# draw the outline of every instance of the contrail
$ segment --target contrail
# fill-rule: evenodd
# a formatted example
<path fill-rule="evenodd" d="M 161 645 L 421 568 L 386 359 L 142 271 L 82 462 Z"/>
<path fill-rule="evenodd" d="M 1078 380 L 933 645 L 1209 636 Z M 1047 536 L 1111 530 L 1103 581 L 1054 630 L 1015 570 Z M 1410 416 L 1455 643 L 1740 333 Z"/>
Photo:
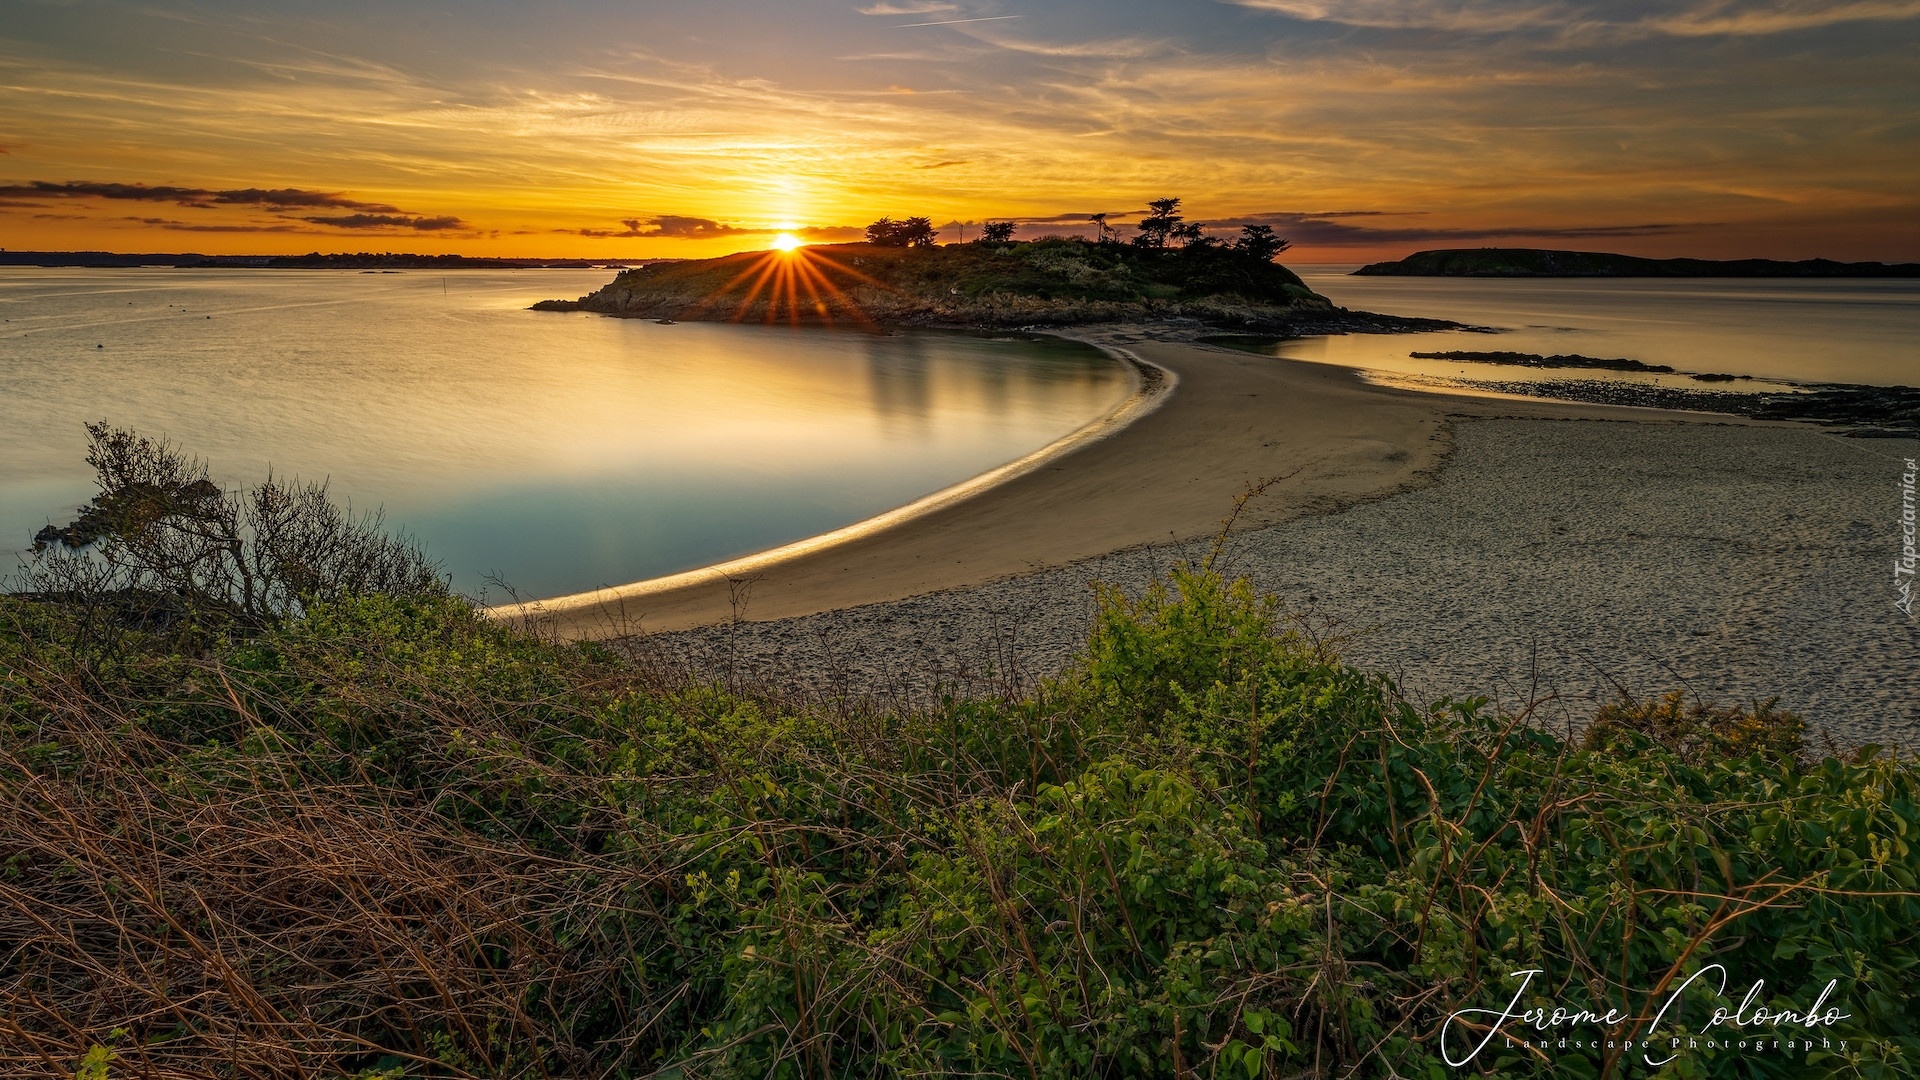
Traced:
<path fill-rule="evenodd" d="M 1008 15 L 1004 16 L 986 17 L 915 23 L 911 24 L 897 24 L 895 28 L 923 27 L 928 26 L 948 25 L 986 21 L 994 21 L 1020 18 L 1020 15 Z"/>

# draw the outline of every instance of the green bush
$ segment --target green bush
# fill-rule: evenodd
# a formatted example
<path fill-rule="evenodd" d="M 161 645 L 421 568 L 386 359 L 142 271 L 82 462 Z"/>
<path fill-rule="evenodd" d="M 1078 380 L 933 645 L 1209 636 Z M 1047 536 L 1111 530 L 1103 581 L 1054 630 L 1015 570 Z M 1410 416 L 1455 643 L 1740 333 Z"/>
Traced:
<path fill-rule="evenodd" d="M 1687 707 L 1680 699 L 1620 704 L 1572 743 L 1471 700 L 1419 706 L 1280 626 L 1275 604 L 1211 572 L 1183 568 L 1136 598 L 1106 590 L 1083 658 L 1024 701 L 950 699 L 922 712 L 806 711 L 772 698 L 646 677 L 604 650 L 543 643 L 445 598 L 346 597 L 192 657 L 153 648 L 134 662 L 99 667 L 59 643 L 57 607 L 0 600 L 0 1065 L 136 1075 L 683 1076 L 1450 1076 L 1472 1041 L 1450 1015 L 1504 1006 L 1534 968 L 1522 1005 L 1622 1010 L 1626 1023 L 1555 1031 L 1602 1047 L 1535 1050 L 1494 1041 L 1465 1071 L 1498 1076 L 1915 1076 L 1920 1043 L 1911 996 L 1920 955 L 1920 791 L 1911 765 L 1873 752 L 1815 759 L 1786 713 Z M 1766 1008 L 1808 1007 L 1831 979 L 1842 1012 L 1819 1051 L 1689 1050 L 1661 1069 L 1604 1042 L 1639 1038 L 1667 993 L 1721 964 L 1731 1009 L 1756 981 Z M 1698 982 L 1660 1034 L 1706 1038 L 1711 1003 Z"/>

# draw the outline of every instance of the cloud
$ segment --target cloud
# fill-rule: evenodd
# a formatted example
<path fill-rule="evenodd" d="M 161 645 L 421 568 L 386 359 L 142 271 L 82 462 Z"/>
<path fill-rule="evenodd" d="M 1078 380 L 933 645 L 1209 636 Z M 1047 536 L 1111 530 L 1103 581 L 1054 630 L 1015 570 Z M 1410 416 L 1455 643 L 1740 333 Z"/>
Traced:
<path fill-rule="evenodd" d="M 130 217 L 121 219 L 173 231 L 208 233 L 311 233 L 316 231 L 291 224 L 209 224 L 191 223 L 170 219 L 147 217 Z"/>
<path fill-rule="evenodd" d="M 788 231 L 804 240 L 827 243 L 847 242 L 865 240 L 865 228 L 857 226 L 809 226 Z"/>
<path fill-rule="evenodd" d="M 673 215 L 662 215 L 649 218 L 622 219 L 620 230 L 587 228 L 553 230 L 558 233 L 597 239 L 669 238 L 674 239 L 711 239 L 728 237 L 769 236 L 785 231 L 805 240 L 828 242 L 865 239 L 864 227 L 851 226 L 750 227 L 729 225 L 710 219 Z"/>
<path fill-rule="evenodd" d="M 758 235 L 770 235 L 784 230 L 776 228 L 756 228 L 727 225 L 712 219 L 675 215 L 662 215 L 648 218 L 621 219 L 622 230 L 584 228 L 575 230 L 558 230 L 592 238 L 651 238 L 706 239 L 729 236 Z"/>
<path fill-rule="evenodd" d="M 1651 4 L 1624 4 L 1614 0 L 1229 0 L 1240 6 L 1272 12 L 1294 19 L 1376 29 L 1433 30 L 1474 34 L 1505 34 L 1546 29 L 1567 37 L 1726 36 L 1772 34 L 1861 21 L 1913 19 L 1920 16 L 1920 0 L 1660 0 Z"/>
<path fill-rule="evenodd" d="M 168 202 L 201 209 L 224 205 L 239 206 L 260 206 L 272 209 L 335 208 L 378 214 L 398 214 L 404 212 L 393 206 L 350 199 L 341 193 L 288 188 L 276 189 L 249 188 L 224 190 L 138 183 L 78 181 L 63 182 L 33 181 L 25 184 L 0 186 L 0 197 L 34 197 Z"/>
<path fill-rule="evenodd" d="M 196 224 L 176 224 L 165 227 L 177 231 L 209 233 L 311 233 L 315 231 L 291 225 L 218 225 Z"/>
<path fill-rule="evenodd" d="M 941 161 L 929 164 L 916 166 L 917 169 L 924 170 L 930 170 L 970 164 L 970 160 L 960 159 L 958 160 L 949 160 Z"/>
<path fill-rule="evenodd" d="M 466 222 L 455 216 L 415 217 L 402 214 L 362 214 L 334 216 L 305 216 L 299 219 L 309 223 L 337 228 L 358 229 L 404 228 L 419 231 L 446 231 L 466 228 Z"/>
<path fill-rule="evenodd" d="M 727 225 L 711 219 L 673 215 L 662 215 L 650 218 L 622 219 L 623 230 L 581 228 L 570 232 L 589 238 L 680 238 L 699 239 L 760 233 L 772 233 L 780 230 L 746 228 Z"/>
<path fill-rule="evenodd" d="M 1817 3 L 1782 0 L 1774 3 L 1712 4 L 1648 22 L 1651 27 L 1676 36 L 1737 35 L 1770 34 L 1817 28 L 1846 22 L 1903 20 L 1920 17 L 1920 0 L 1861 0 L 1838 3 Z"/>
<path fill-rule="evenodd" d="M 710 219 L 672 215 L 663 215 L 648 219 L 643 223 L 631 220 L 623 222 L 632 230 L 639 230 L 644 223 L 647 231 L 643 234 L 666 237 L 695 239 L 773 231 L 778 230 L 752 229 L 726 225 Z"/>
<path fill-rule="evenodd" d="M 940 2 L 911 2 L 901 3 L 884 1 L 856 9 L 860 14 L 874 16 L 924 15 L 958 10 L 955 4 Z"/>
<path fill-rule="evenodd" d="M 1358 27 L 1393 29 L 1431 29 L 1478 33 L 1510 32 L 1535 27 L 1565 25 L 1573 19 L 1578 9 L 1573 3 L 1542 3 L 1525 0 L 1310 0 L 1232 0 L 1240 6 L 1268 11 L 1303 21 L 1329 22 Z"/>
<path fill-rule="evenodd" d="M 1097 212 L 1074 212 L 1039 216 L 1012 217 L 1004 218 L 1022 224 L 1078 224 L 1085 225 L 1091 223 Z M 1144 213 L 1138 210 L 1104 212 L 1106 219 L 1110 224 Z"/>
<path fill-rule="evenodd" d="M 233 205 L 261 205 L 276 209 L 311 208 L 339 208 L 379 214 L 393 214 L 404 213 L 397 208 L 383 204 L 370 203 L 349 199 L 338 193 L 327 193 L 294 189 L 266 189 L 249 188 L 215 192 L 213 201 L 220 204 Z"/>
<path fill-rule="evenodd" d="M 1536 227 L 1518 226 L 1468 229 L 1421 227 L 1374 227 L 1342 219 L 1400 216 L 1380 211 L 1335 211 L 1331 212 L 1273 212 L 1205 222 L 1211 232 L 1233 231 L 1248 225 L 1268 225 L 1284 237 L 1302 246 L 1350 246 L 1415 242 L 1449 242 L 1521 238 L 1544 239 L 1595 239 L 1665 235 L 1700 227 L 1702 223 L 1649 223 L 1645 224 L 1559 227 Z"/>
<path fill-rule="evenodd" d="M 915 23 L 895 24 L 895 28 L 904 28 L 953 25 L 988 22 L 997 22 L 1006 20 L 1021 19 L 1022 15 L 1002 15 L 919 22 Z"/>

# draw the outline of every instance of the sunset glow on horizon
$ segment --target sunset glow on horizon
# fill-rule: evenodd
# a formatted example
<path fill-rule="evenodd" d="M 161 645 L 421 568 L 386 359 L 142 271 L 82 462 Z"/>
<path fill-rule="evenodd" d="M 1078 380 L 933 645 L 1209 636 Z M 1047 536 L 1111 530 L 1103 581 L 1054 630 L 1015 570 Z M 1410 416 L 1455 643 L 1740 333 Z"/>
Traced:
<path fill-rule="evenodd" d="M 1190 217 L 1227 231 L 1262 222 L 1294 242 L 1287 261 L 1359 262 L 1434 247 L 1529 246 L 1712 257 L 1920 260 L 1920 64 L 1920 0 L 1631 0 L 1418 0 L 1024 3 L 1001 0 L 739 3 L 331 4 L 21 0 L 0 29 L 0 240 L 5 249 L 274 254 L 379 251 L 634 260 L 854 241 L 874 218 L 928 215 L 951 242 L 992 218 L 1018 221 L 1021 236 L 1090 234 L 1089 215 L 1105 212 L 1125 236 L 1148 198 L 1182 196 Z"/>

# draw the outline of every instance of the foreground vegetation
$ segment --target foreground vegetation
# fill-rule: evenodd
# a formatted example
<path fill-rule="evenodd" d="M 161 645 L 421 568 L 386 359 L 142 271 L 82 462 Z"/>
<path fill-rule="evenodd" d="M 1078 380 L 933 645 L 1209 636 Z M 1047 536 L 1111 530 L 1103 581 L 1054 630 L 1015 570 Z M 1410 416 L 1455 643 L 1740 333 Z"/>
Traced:
<path fill-rule="evenodd" d="M 1838 1017 L 1802 1049 L 1805 1025 L 1763 1029 L 1782 1049 L 1687 1048 L 1662 1076 L 1915 1076 L 1920 1044 L 1911 994 L 1920 962 L 1920 790 L 1913 767 L 1867 750 L 1840 758 L 1809 754 L 1798 719 L 1767 708 L 1720 710 L 1674 698 L 1612 707 L 1574 741 L 1472 701 L 1416 704 L 1287 626 L 1274 602 L 1199 566 L 1134 597 L 1106 591 L 1081 659 L 1026 697 L 949 697 L 917 712 L 811 705 L 644 668 L 600 646 L 553 644 L 431 588 L 318 594 L 262 618 L 200 602 L 117 623 L 72 598 L 0 599 L 0 1071 L 9 1075 L 641 1077 L 993 1075 L 1014 1077 L 1581 1076 L 1650 1074 L 1640 1043 L 1661 1003 L 1692 974 L 1723 964 L 1728 990 L 1696 980 L 1658 1035 L 1757 1039 L 1707 1021 L 1765 980 L 1746 1008 L 1807 1010 L 1831 979 Z M 1528 1049 L 1497 1039 L 1456 1071 L 1484 1032 L 1449 1015 L 1505 1006 L 1530 968 L 1523 1005 L 1622 1011 L 1625 1022 L 1552 1032 L 1602 1046 Z"/>

